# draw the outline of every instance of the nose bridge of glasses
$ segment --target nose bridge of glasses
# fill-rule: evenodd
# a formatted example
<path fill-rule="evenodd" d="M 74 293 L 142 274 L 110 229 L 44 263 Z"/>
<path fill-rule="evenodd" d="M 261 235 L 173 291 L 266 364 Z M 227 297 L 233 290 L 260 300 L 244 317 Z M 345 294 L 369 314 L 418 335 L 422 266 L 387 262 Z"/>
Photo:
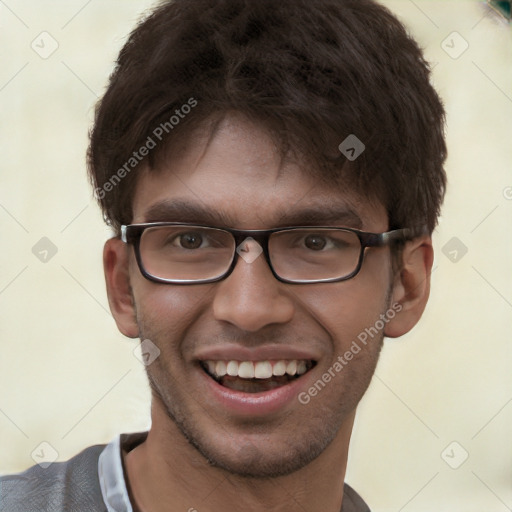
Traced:
<path fill-rule="evenodd" d="M 267 243 L 270 233 L 271 232 L 260 230 L 230 230 L 235 240 L 236 247 L 239 247 L 242 243 L 248 239 L 251 239 L 255 241 L 263 248 Z"/>
<path fill-rule="evenodd" d="M 261 230 L 232 230 L 230 231 L 234 238 L 235 242 L 235 258 L 240 257 L 247 263 L 253 263 L 262 253 L 270 267 L 270 263 L 268 249 L 268 241 L 270 234 L 269 232 Z"/>

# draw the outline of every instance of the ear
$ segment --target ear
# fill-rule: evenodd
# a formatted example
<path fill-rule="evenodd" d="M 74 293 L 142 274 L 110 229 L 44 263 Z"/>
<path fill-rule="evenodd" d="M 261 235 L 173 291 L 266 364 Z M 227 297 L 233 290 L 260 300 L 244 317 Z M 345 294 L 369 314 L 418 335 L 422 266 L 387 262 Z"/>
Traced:
<path fill-rule="evenodd" d="M 136 318 L 136 313 L 131 292 L 129 273 L 129 246 L 117 238 L 112 238 L 105 243 L 103 254 L 104 269 L 109 305 L 117 326 L 121 333 L 130 338 L 137 338 L 139 334 Z"/>
<path fill-rule="evenodd" d="M 423 313 L 430 293 L 430 278 L 433 261 L 433 248 L 430 236 L 422 236 L 406 243 L 402 252 L 402 267 L 395 277 L 391 304 L 398 313 L 387 324 L 383 335 L 393 338 L 401 336 L 411 330 L 419 320 Z"/>

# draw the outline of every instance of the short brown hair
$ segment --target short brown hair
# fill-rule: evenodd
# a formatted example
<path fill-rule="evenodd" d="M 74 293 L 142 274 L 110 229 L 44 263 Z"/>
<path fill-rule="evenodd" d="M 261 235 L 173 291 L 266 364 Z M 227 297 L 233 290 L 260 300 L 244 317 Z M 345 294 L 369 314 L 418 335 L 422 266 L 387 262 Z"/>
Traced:
<path fill-rule="evenodd" d="M 236 111 L 259 123 L 270 132 L 283 155 L 293 155 L 304 163 L 303 167 L 326 182 L 349 185 L 367 197 L 379 200 L 387 208 L 390 228 L 409 227 L 417 233 L 434 230 L 445 190 L 446 178 L 443 166 L 446 155 L 443 105 L 429 81 L 430 70 L 420 49 L 401 24 L 386 8 L 371 0 L 175 0 L 165 2 L 135 28 L 121 51 L 104 97 L 98 104 L 88 152 L 88 171 L 106 221 L 118 232 L 121 224 L 129 224 L 132 218 L 132 202 L 138 167 L 142 160 L 154 169 L 167 150 L 179 138 L 190 137 L 194 130 L 219 120 L 229 111 Z M 365 144 L 365 151 L 355 160 L 350 162 L 338 147 L 352 133 Z M 134 151 L 149 145 L 150 138 L 155 146 L 134 156 Z M 155 131 L 159 126 L 162 137 L 156 144 Z"/>

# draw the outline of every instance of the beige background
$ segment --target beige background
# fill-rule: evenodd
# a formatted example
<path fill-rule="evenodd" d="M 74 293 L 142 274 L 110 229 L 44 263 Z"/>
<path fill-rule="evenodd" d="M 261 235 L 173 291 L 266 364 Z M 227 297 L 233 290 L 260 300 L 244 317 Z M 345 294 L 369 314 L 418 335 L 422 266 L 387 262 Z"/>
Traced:
<path fill-rule="evenodd" d="M 361 404 L 353 437 L 347 479 L 366 499 L 374 512 L 425 511 L 505 512 L 512 509 L 512 352 L 510 334 L 512 323 L 512 28 L 477 1 L 384 0 L 408 26 L 435 67 L 433 80 L 445 101 L 448 113 L 449 187 L 442 218 L 434 237 L 436 256 L 431 302 L 421 324 L 401 340 L 388 340 L 370 390 Z M 0 3 L 0 99 L 1 111 L 0 134 L 0 313 L 0 472 L 18 471 L 32 465 L 42 451 L 63 461 L 90 444 L 108 442 L 115 434 L 149 427 L 149 392 L 135 342 L 120 336 L 108 310 L 101 265 L 102 244 L 108 235 L 86 180 L 84 157 L 94 104 L 103 91 L 113 62 L 127 34 L 151 1 L 78 0 L 50 1 L 7 0 Z M 34 246 L 46 236 L 58 250 L 40 262 L 45 246 Z M 467 451 L 469 457 L 457 470 L 449 467 L 458 465 Z M 52 55 L 48 55 L 54 40 L 60 45 Z"/>

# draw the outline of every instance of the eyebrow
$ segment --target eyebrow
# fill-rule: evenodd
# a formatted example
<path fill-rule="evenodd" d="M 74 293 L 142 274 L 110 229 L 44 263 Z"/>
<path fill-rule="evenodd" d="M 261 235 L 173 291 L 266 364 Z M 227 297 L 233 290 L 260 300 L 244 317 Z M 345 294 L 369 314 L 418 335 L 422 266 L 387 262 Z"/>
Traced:
<path fill-rule="evenodd" d="M 179 222 L 218 227 L 230 227 L 235 228 L 238 222 L 223 209 L 209 209 L 200 204 L 178 199 L 160 201 L 150 206 L 146 211 L 144 216 L 145 222 Z M 363 224 L 359 215 L 345 204 L 328 204 L 310 205 L 304 208 L 292 211 L 280 212 L 277 221 L 278 227 L 295 226 L 319 225 L 346 227 L 361 229 Z"/>

